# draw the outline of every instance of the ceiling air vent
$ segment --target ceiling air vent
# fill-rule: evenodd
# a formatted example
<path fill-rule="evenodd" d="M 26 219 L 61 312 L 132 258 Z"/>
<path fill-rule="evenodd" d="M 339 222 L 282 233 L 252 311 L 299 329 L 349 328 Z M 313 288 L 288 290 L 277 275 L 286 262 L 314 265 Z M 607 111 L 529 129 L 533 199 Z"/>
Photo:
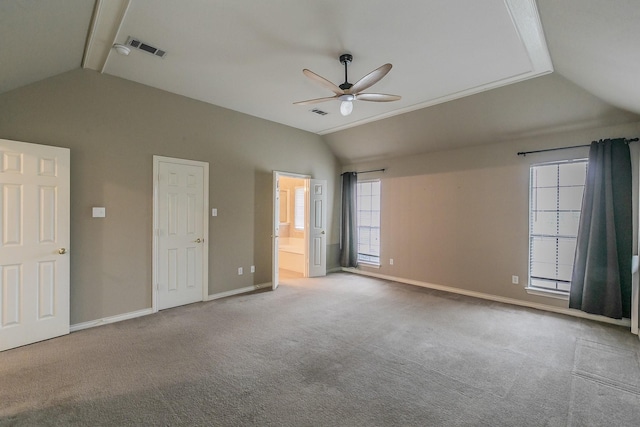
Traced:
<path fill-rule="evenodd" d="M 324 116 L 328 114 L 327 112 L 320 110 L 316 108 L 315 108 L 311 110 L 310 111 L 319 115 Z"/>
<path fill-rule="evenodd" d="M 126 42 L 126 45 L 143 51 L 159 57 L 164 58 L 166 54 L 166 52 L 155 47 L 149 45 L 133 37 L 129 36 Z"/>

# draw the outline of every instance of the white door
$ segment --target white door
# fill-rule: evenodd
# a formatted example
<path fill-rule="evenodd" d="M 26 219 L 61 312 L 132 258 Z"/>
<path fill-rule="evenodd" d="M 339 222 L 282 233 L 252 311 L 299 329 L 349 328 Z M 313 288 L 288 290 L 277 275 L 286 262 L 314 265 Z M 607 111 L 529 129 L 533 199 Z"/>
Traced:
<path fill-rule="evenodd" d="M 309 227 L 308 270 L 308 277 L 326 276 L 326 224 L 327 180 L 322 180 L 310 179 L 308 192 L 309 196 Z"/>
<path fill-rule="evenodd" d="M 63 335 L 69 333 L 70 306 L 69 267 L 70 219 L 70 153 L 68 149 L 0 139 L 0 351 Z"/>
<path fill-rule="evenodd" d="M 164 309 L 200 301 L 206 297 L 207 286 L 208 229 L 207 225 L 208 197 L 208 167 L 207 163 L 154 156 L 157 181 L 156 200 L 155 208 L 157 247 L 155 272 L 156 270 L 157 309 Z"/>
<path fill-rule="evenodd" d="M 280 173 L 274 170 L 273 175 L 273 219 L 272 226 L 273 224 L 272 241 L 272 289 L 274 290 L 278 287 L 279 281 L 279 229 L 280 207 L 280 198 L 279 183 Z"/>

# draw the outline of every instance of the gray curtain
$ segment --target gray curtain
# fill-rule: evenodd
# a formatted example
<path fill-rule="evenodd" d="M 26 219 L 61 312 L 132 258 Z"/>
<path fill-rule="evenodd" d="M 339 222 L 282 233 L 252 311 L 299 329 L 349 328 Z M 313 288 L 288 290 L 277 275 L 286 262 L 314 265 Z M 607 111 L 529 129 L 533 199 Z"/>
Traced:
<path fill-rule="evenodd" d="M 582 205 L 570 294 L 569 306 L 590 313 L 618 319 L 630 317 L 631 303 L 632 218 L 632 178 L 630 152 L 625 139 L 607 140 L 592 143 L 590 148 L 586 182 Z"/>
<path fill-rule="evenodd" d="M 340 247 L 341 251 L 340 258 L 340 265 L 343 267 L 357 267 L 358 263 L 358 248 L 357 207 L 356 209 L 357 197 L 357 174 L 354 172 L 346 172 L 341 175 L 342 179 L 342 205 Z"/>

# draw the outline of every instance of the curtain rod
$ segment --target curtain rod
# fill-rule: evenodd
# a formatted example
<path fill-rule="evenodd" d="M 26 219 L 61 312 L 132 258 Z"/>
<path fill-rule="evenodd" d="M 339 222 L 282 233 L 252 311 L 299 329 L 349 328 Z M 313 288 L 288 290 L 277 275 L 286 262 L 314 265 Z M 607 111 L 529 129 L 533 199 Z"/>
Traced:
<path fill-rule="evenodd" d="M 370 170 L 359 172 L 355 172 L 358 174 L 370 173 L 377 172 L 383 172 L 387 169 L 383 168 L 382 169 Z"/>
<path fill-rule="evenodd" d="M 522 152 L 518 152 L 517 155 L 520 156 L 520 155 L 525 156 L 528 154 L 538 153 L 545 152 L 561 150 L 576 148 L 585 147 L 590 147 L 590 144 L 586 144 L 582 145 L 578 145 L 574 146 L 562 147 L 547 149 L 530 151 Z M 639 141 L 639 138 L 626 139 L 625 137 L 625 142 L 627 143 L 632 142 Z"/>

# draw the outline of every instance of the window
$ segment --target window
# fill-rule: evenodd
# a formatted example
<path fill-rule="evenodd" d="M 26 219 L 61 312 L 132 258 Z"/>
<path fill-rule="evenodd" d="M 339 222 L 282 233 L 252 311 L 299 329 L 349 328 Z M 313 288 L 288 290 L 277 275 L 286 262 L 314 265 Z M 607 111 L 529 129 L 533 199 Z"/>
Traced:
<path fill-rule="evenodd" d="M 357 182 L 357 211 L 358 233 L 358 261 L 378 265 L 380 264 L 380 180 Z"/>
<path fill-rule="evenodd" d="M 305 187 L 295 187 L 294 194 L 294 228 L 297 230 L 304 230 L 305 226 Z"/>
<path fill-rule="evenodd" d="M 579 220 L 586 175 L 587 160 L 576 160 L 533 165 L 530 169 L 530 228 L 529 251 L 529 288 L 565 294 L 569 293 L 574 260 Z"/>

